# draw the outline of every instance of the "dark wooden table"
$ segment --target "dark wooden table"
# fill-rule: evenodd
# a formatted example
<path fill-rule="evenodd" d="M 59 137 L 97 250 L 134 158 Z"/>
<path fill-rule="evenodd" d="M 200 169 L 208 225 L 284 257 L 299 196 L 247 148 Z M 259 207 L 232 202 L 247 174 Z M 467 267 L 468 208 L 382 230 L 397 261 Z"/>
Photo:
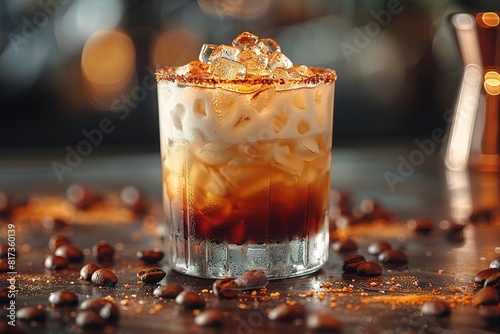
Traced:
<path fill-rule="evenodd" d="M 405 221 L 411 217 L 452 218 L 463 220 L 473 209 L 499 205 L 498 173 L 449 173 L 442 169 L 438 153 L 429 155 L 411 172 L 400 174 L 397 167 L 417 149 L 413 142 L 404 142 L 399 145 L 380 143 L 371 146 L 350 144 L 339 145 L 334 149 L 331 187 L 348 190 L 356 203 L 366 197 L 375 197 L 399 218 L 397 223 L 385 225 L 367 224 L 344 231 L 359 244 L 359 251 L 368 257 L 367 246 L 374 241 L 384 240 L 408 254 L 409 266 L 407 270 L 385 270 L 381 277 L 367 278 L 343 275 L 341 265 L 344 255 L 331 251 L 328 263 L 316 274 L 299 278 L 269 282 L 266 294 L 258 293 L 253 297 L 249 291 L 235 300 L 219 300 L 209 292 L 214 281 L 188 277 L 171 271 L 164 263 L 159 264 L 168 274 L 161 284 L 176 283 L 202 294 L 208 307 L 223 310 L 226 316 L 222 327 L 208 329 L 199 327 L 193 323 L 193 312 L 179 309 L 171 300 L 160 300 L 152 295 L 153 287 L 138 283 L 136 272 L 147 267 L 135 257 L 138 250 L 163 246 L 158 232 L 161 228 L 161 219 L 146 223 L 141 219 L 119 223 L 102 222 L 70 225 L 64 231 L 72 237 L 74 244 L 87 252 L 84 264 L 95 261 L 89 250 L 95 242 L 103 239 L 117 246 L 117 258 L 110 267 L 116 272 L 119 281 L 115 287 L 97 287 L 79 278 L 80 264 L 71 265 L 69 269 L 49 272 L 43 268 L 43 258 L 49 251 L 47 244 L 54 232 L 25 222 L 15 222 L 17 255 L 16 260 L 16 307 L 41 304 L 48 310 L 48 319 L 45 323 L 27 324 L 15 323 L 27 332 L 40 333 L 82 333 L 74 321 L 75 312 L 55 310 L 49 306 L 48 297 L 51 292 L 63 289 L 75 292 L 81 301 L 93 297 L 112 297 L 120 308 L 121 316 L 117 326 L 108 330 L 118 333 L 184 333 L 199 332 L 240 334 L 307 331 L 304 321 L 274 322 L 267 319 L 268 310 L 283 302 L 292 300 L 305 305 L 308 313 L 330 312 L 344 323 L 343 333 L 481 333 L 500 332 L 500 325 L 488 326 L 480 316 L 477 308 L 467 304 L 475 290 L 473 278 L 476 273 L 488 267 L 490 260 L 500 255 L 500 225 L 494 222 L 466 225 L 463 240 L 450 240 L 437 228 L 426 237 L 408 230 Z M 63 196 L 68 185 L 74 182 L 86 183 L 108 192 L 116 192 L 122 187 L 130 184 L 138 186 L 159 205 L 161 194 L 159 153 L 149 148 L 129 150 L 100 148 L 65 176 L 61 183 L 54 174 L 52 166 L 53 161 L 64 162 L 66 150 L 38 151 L 3 151 L 0 157 L 0 189 L 17 196 Z M 455 302 L 450 316 L 440 318 L 422 315 L 420 302 L 433 296 Z M 6 242 L 7 220 L 2 220 L 0 242 Z M 402 177 L 391 187 L 387 180 L 388 172 Z M 8 287 L 7 274 L 0 274 L 0 287 Z M 1 319 L 6 319 L 7 309 L 0 309 Z"/>

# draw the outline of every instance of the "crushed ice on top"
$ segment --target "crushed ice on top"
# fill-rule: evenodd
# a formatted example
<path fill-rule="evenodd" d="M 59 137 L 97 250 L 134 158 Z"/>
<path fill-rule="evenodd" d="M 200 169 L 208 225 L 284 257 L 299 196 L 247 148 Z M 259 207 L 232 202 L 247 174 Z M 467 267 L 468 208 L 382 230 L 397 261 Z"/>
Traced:
<path fill-rule="evenodd" d="M 198 59 L 176 69 L 176 74 L 184 76 L 198 76 L 229 80 L 248 79 L 263 77 L 268 77 L 272 79 L 297 80 L 314 75 L 314 72 L 310 71 L 307 66 L 294 66 L 292 62 L 287 56 L 282 53 L 279 44 L 274 40 L 270 38 L 261 38 L 249 32 L 243 32 L 232 41 L 232 45 L 225 45 L 203 44 Z"/>

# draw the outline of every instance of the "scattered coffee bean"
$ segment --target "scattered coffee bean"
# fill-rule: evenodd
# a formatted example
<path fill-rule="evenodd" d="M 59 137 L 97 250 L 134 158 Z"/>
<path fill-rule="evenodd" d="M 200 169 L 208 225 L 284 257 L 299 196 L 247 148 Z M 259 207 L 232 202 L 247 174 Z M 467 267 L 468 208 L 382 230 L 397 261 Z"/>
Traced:
<path fill-rule="evenodd" d="M 308 314 L 306 321 L 307 328 L 311 331 L 316 332 L 341 333 L 343 325 L 341 321 L 334 316 L 329 314 L 319 313 Z"/>
<path fill-rule="evenodd" d="M 8 263 L 8 259 L 0 259 L 0 273 L 5 273 L 10 271 L 10 267 Z"/>
<path fill-rule="evenodd" d="M 495 268 L 500 269 L 500 257 L 498 257 L 494 259 L 490 262 L 489 267 L 491 268 Z"/>
<path fill-rule="evenodd" d="M 93 254 L 97 261 L 102 262 L 109 262 L 113 261 L 115 252 L 114 247 L 109 244 L 105 241 L 100 241 L 93 246 L 92 251 Z"/>
<path fill-rule="evenodd" d="M 67 237 L 63 235 L 56 234 L 51 237 L 49 241 L 49 249 L 52 251 L 54 251 L 59 247 L 65 244 L 72 244 L 71 240 Z"/>
<path fill-rule="evenodd" d="M 138 259 L 147 264 L 154 264 L 158 262 L 163 259 L 164 255 L 164 252 L 159 249 L 155 248 L 156 249 L 138 251 L 137 254 Z"/>
<path fill-rule="evenodd" d="M 297 304 L 291 305 L 283 303 L 273 308 L 269 313 L 267 317 L 271 320 L 280 321 L 292 321 L 299 318 L 304 318 L 306 312 L 304 306 Z"/>
<path fill-rule="evenodd" d="M 469 221 L 472 223 L 487 223 L 491 222 L 492 218 L 500 214 L 500 208 L 483 208 L 473 211 L 469 217 Z"/>
<path fill-rule="evenodd" d="M 100 268 L 102 269 L 97 269 L 92 275 L 91 280 L 94 284 L 101 285 L 114 286 L 116 285 L 118 281 L 117 277 L 114 273 L 114 272 L 108 269 Z"/>
<path fill-rule="evenodd" d="M 91 281 L 92 277 L 92 275 L 96 270 L 101 269 L 101 266 L 98 265 L 94 263 L 88 263 L 81 268 L 80 273 L 80 277 L 85 280 Z"/>
<path fill-rule="evenodd" d="M 357 274 L 361 276 L 368 276 L 372 277 L 381 275 L 383 270 L 381 266 L 378 263 L 368 261 L 361 263 L 357 268 Z"/>
<path fill-rule="evenodd" d="M 422 313 L 426 315 L 437 316 L 446 316 L 450 314 L 451 310 L 450 306 L 446 302 L 439 300 L 433 300 L 424 303 L 421 308 Z"/>
<path fill-rule="evenodd" d="M 8 304 L 9 303 L 11 298 L 9 298 L 9 288 L 0 288 L 0 305 Z"/>
<path fill-rule="evenodd" d="M 479 309 L 479 313 L 484 320 L 490 325 L 499 325 L 500 323 L 500 306 L 487 306 Z"/>
<path fill-rule="evenodd" d="M 71 263 L 79 263 L 83 261 L 84 259 L 84 255 L 82 251 L 78 248 L 70 244 L 65 244 L 56 248 L 55 253 L 55 255 L 59 256 L 64 257 Z"/>
<path fill-rule="evenodd" d="M 386 250 L 379 254 L 378 258 L 378 262 L 379 261 L 383 263 L 394 264 L 407 264 L 408 260 L 406 254 L 405 255 L 402 251 L 391 249 L 387 250 Z"/>
<path fill-rule="evenodd" d="M 224 317 L 224 313 L 219 310 L 213 309 L 209 309 L 211 310 L 206 310 L 197 315 L 194 319 L 195 324 L 199 326 L 206 327 L 213 327 L 222 325 Z"/>
<path fill-rule="evenodd" d="M 367 251 L 369 254 L 378 256 L 381 253 L 386 250 L 392 249 L 392 247 L 388 242 L 382 241 L 378 241 L 380 242 L 375 242 L 369 245 Z"/>
<path fill-rule="evenodd" d="M 98 200 L 98 199 L 93 190 L 83 185 L 77 184 L 73 184 L 68 187 L 66 191 L 66 195 L 67 199 L 79 209 L 88 209 L 92 204 Z"/>
<path fill-rule="evenodd" d="M 197 293 L 193 291 L 182 291 L 175 299 L 176 304 L 186 309 L 195 309 L 204 308 L 205 306 L 205 300 Z"/>
<path fill-rule="evenodd" d="M 155 297 L 170 298 L 172 299 L 177 297 L 184 289 L 182 286 L 175 284 L 166 284 L 168 285 L 163 285 L 156 287 L 153 293 Z"/>
<path fill-rule="evenodd" d="M 84 301 L 80 304 L 79 311 L 93 311 L 97 313 L 103 319 L 109 322 L 116 322 L 119 318 L 119 310 L 117 306 L 113 302 L 106 299 L 98 298 L 91 298 L 93 299 L 88 299 Z"/>
<path fill-rule="evenodd" d="M 236 283 L 240 290 L 258 289 L 264 287 L 268 284 L 268 280 L 262 270 L 251 270 L 235 278 L 234 281 Z"/>
<path fill-rule="evenodd" d="M 45 229 L 50 230 L 60 230 L 67 226 L 67 224 L 64 220 L 57 218 L 52 217 L 50 216 L 46 216 L 42 221 L 42 225 Z"/>
<path fill-rule="evenodd" d="M 161 269 L 155 268 L 153 269 L 142 270 L 137 273 L 137 277 L 143 282 L 147 284 L 155 284 L 162 280 L 166 275 L 166 272 Z"/>
<path fill-rule="evenodd" d="M 411 230 L 417 233 L 422 234 L 428 234 L 433 230 L 435 225 L 435 221 L 433 219 L 427 218 L 418 218 L 416 219 L 411 219 L 407 221 L 407 227 Z"/>
<path fill-rule="evenodd" d="M 366 262 L 366 260 L 364 256 L 360 254 L 353 254 L 344 258 L 343 262 L 342 269 L 345 273 L 356 273 L 357 271 L 357 267 L 362 263 Z"/>
<path fill-rule="evenodd" d="M 51 270 L 59 270 L 66 269 L 68 266 L 68 261 L 66 258 L 59 256 L 51 254 L 45 258 L 44 265 L 45 268 Z"/>
<path fill-rule="evenodd" d="M 120 195 L 121 199 L 124 204 L 128 207 L 136 214 L 145 214 L 148 210 L 148 203 L 146 199 L 143 195 L 140 190 L 133 186 L 127 186 L 122 189 Z"/>
<path fill-rule="evenodd" d="M 484 286 L 485 281 L 492 275 L 496 273 L 500 272 L 500 269 L 494 268 L 490 268 L 483 270 L 476 274 L 476 275 L 474 278 L 475 283 L 481 286 Z"/>
<path fill-rule="evenodd" d="M 498 273 L 495 273 L 490 276 L 485 280 L 484 287 L 490 287 L 500 290 L 500 272 L 496 272 Z"/>
<path fill-rule="evenodd" d="M 336 241 L 332 243 L 332 249 L 336 252 L 340 253 L 344 253 L 356 251 L 358 247 L 357 243 L 352 240 L 348 238 Z"/>
<path fill-rule="evenodd" d="M 462 233 L 466 225 L 467 224 L 462 224 L 457 222 L 457 221 L 450 219 L 444 219 L 439 222 L 439 228 L 450 236 L 457 236 L 462 235 Z"/>
<path fill-rule="evenodd" d="M 46 320 L 46 312 L 42 306 L 27 306 L 21 308 L 16 312 L 16 316 L 18 320 L 29 322 L 33 321 L 37 321 L 42 322 Z"/>
<path fill-rule="evenodd" d="M 52 307 L 74 307 L 78 305 L 78 296 L 75 294 L 69 291 L 62 290 L 53 293 L 50 295 L 48 300 Z"/>
<path fill-rule="evenodd" d="M 486 287 L 482 288 L 476 292 L 473 298 L 473 303 L 475 306 L 484 305 L 497 305 L 500 301 L 499 293 L 498 292 L 495 288 L 491 287 Z"/>
<path fill-rule="evenodd" d="M 103 327 L 107 324 L 107 321 L 100 316 L 99 314 L 100 313 L 93 310 L 87 310 L 83 311 L 79 311 L 77 315 L 75 321 L 76 325 L 82 328 L 87 329 L 94 329 L 98 328 Z"/>
<path fill-rule="evenodd" d="M 226 278 L 224 279 L 219 279 L 214 282 L 213 287 L 213 291 L 214 295 L 220 298 L 225 299 L 229 299 L 236 298 L 238 294 L 239 290 L 239 288 L 236 282 L 231 278 Z"/>

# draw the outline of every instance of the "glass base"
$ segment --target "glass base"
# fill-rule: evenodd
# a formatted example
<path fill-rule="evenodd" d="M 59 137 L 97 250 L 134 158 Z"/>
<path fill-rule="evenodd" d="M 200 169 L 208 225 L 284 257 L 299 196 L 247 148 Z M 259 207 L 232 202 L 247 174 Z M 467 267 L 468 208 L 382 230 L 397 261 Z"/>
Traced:
<path fill-rule="evenodd" d="M 250 270 L 262 270 L 269 279 L 279 279 L 300 276 L 314 272 L 321 268 L 328 258 L 328 232 L 326 229 L 315 235 L 300 239 L 276 243 L 258 244 L 243 244 L 239 245 L 233 244 L 216 243 L 208 240 L 188 241 L 181 239 L 178 235 L 167 239 L 167 253 L 172 269 L 181 273 L 202 278 L 215 278 L 236 277 Z"/>

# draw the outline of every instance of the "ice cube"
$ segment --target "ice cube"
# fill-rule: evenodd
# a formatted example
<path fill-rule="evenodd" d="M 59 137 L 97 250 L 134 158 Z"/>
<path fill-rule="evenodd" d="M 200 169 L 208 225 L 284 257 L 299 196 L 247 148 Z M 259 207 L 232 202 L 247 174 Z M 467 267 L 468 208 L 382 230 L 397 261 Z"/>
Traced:
<path fill-rule="evenodd" d="M 277 68 L 291 68 L 293 65 L 292 61 L 285 55 L 279 51 L 276 51 L 269 55 L 268 67 L 270 70 L 274 70 Z"/>
<path fill-rule="evenodd" d="M 276 133 L 280 133 L 286 126 L 288 122 L 289 118 L 289 114 L 284 111 L 283 111 L 276 113 L 275 117 L 272 118 L 271 122 L 271 126 Z"/>
<path fill-rule="evenodd" d="M 304 65 L 302 65 L 294 67 L 295 71 L 300 74 L 300 75 L 309 77 L 314 75 L 314 73 L 309 67 Z"/>
<path fill-rule="evenodd" d="M 297 129 L 300 134 L 304 134 L 310 131 L 310 126 L 308 122 L 304 120 L 303 120 L 299 122 L 297 126 Z"/>
<path fill-rule="evenodd" d="M 249 47 L 240 53 L 237 58 L 237 61 L 246 67 L 246 72 L 249 74 L 261 76 L 267 74 L 266 68 L 268 62 L 268 58 L 259 48 L 255 47 Z"/>
<path fill-rule="evenodd" d="M 209 165 L 217 165 L 222 164 L 228 161 L 231 156 L 231 152 L 229 150 L 231 144 L 225 142 L 219 141 L 209 141 L 200 146 L 194 153 L 196 157 L 206 164 Z"/>
<path fill-rule="evenodd" d="M 206 195 L 210 195 L 220 197 L 225 197 L 229 196 L 229 190 L 226 185 L 223 179 L 212 169 L 199 162 L 192 163 L 190 174 L 190 181 L 191 185 L 195 188 L 195 193 L 202 193 Z"/>
<path fill-rule="evenodd" d="M 319 147 L 318 143 L 314 138 L 308 137 L 300 140 L 300 144 L 297 146 L 298 151 L 295 155 L 301 156 L 304 160 L 309 162 L 310 161 L 314 160 L 319 154 Z"/>
<path fill-rule="evenodd" d="M 182 118 L 183 118 L 186 111 L 186 110 L 185 106 L 181 103 L 179 103 L 171 110 L 170 114 L 172 122 L 174 126 L 177 130 L 181 131 L 183 130 L 182 125 Z"/>
<path fill-rule="evenodd" d="M 270 102 L 275 94 L 275 90 L 271 88 L 263 89 L 257 92 L 252 96 L 250 106 L 251 104 L 251 110 L 256 114 L 260 116 L 266 116 L 273 109 L 270 106 Z"/>
<path fill-rule="evenodd" d="M 219 45 L 214 49 L 209 58 L 209 63 L 214 63 L 218 62 L 221 58 L 229 59 L 230 60 L 237 61 L 237 57 L 238 55 L 241 51 L 238 47 L 225 45 Z"/>
<path fill-rule="evenodd" d="M 303 93 L 301 92 L 299 92 L 295 94 L 292 99 L 292 104 L 299 109 L 303 110 L 306 109 L 307 105 L 305 97 Z"/>
<path fill-rule="evenodd" d="M 262 85 L 261 84 L 245 83 L 238 83 L 228 82 L 226 83 L 221 83 L 220 82 L 219 87 L 223 88 L 226 90 L 241 93 L 248 94 L 253 93 L 259 90 Z"/>
<path fill-rule="evenodd" d="M 250 144 L 241 146 L 241 150 L 245 155 L 249 156 L 252 160 L 255 159 L 263 160 L 267 157 L 272 147 L 271 143 L 267 141 L 257 141 L 257 142 Z"/>
<path fill-rule="evenodd" d="M 246 67 L 238 62 L 223 58 L 220 58 L 218 62 L 215 64 L 214 71 L 214 75 L 221 78 L 229 80 L 240 79 L 245 78 L 246 72 Z"/>
<path fill-rule="evenodd" d="M 240 46 L 244 48 L 245 48 L 251 45 L 255 45 L 259 40 L 259 37 L 249 32 L 243 32 L 232 41 L 232 45 L 235 46 Z"/>
<path fill-rule="evenodd" d="M 209 60 L 214 50 L 217 46 L 218 45 L 212 44 L 203 44 L 199 55 L 199 61 L 203 63 L 209 63 Z"/>
<path fill-rule="evenodd" d="M 206 109 L 205 100 L 201 98 L 196 98 L 193 104 L 193 111 L 196 116 L 200 118 L 204 118 L 207 116 L 206 111 Z"/>
<path fill-rule="evenodd" d="M 322 99 L 322 93 L 320 88 L 316 88 L 314 92 L 314 99 L 315 103 L 321 103 Z"/>
<path fill-rule="evenodd" d="M 234 117 L 238 109 L 236 102 L 233 97 L 235 93 L 230 93 L 222 89 L 216 89 L 213 95 L 212 100 L 212 109 L 214 112 L 213 116 L 218 123 L 223 127 L 227 125 Z"/>
<path fill-rule="evenodd" d="M 274 39 L 268 38 L 261 38 L 263 39 L 259 39 L 258 45 L 265 54 L 271 54 L 275 52 L 276 51 L 280 52 L 281 50 L 280 46 L 279 45 Z"/>
<path fill-rule="evenodd" d="M 249 127 L 252 123 L 252 122 L 251 118 L 247 115 L 243 114 L 244 115 L 241 115 L 233 126 L 232 129 L 233 133 L 243 131 Z"/>
<path fill-rule="evenodd" d="M 292 153 L 291 149 L 287 144 L 282 146 L 275 146 L 273 150 L 273 166 L 285 172 L 291 176 L 299 177 L 303 170 L 305 164 L 304 160 L 299 157 L 295 157 Z"/>
<path fill-rule="evenodd" d="M 271 73 L 271 78 L 278 80 L 274 84 L 274 86 L 277 91 L 286 90 L 292 89 L 296 87 L 300 87 L 299 81 L 304 78 L 292 68 L 275 68 Z"/>

